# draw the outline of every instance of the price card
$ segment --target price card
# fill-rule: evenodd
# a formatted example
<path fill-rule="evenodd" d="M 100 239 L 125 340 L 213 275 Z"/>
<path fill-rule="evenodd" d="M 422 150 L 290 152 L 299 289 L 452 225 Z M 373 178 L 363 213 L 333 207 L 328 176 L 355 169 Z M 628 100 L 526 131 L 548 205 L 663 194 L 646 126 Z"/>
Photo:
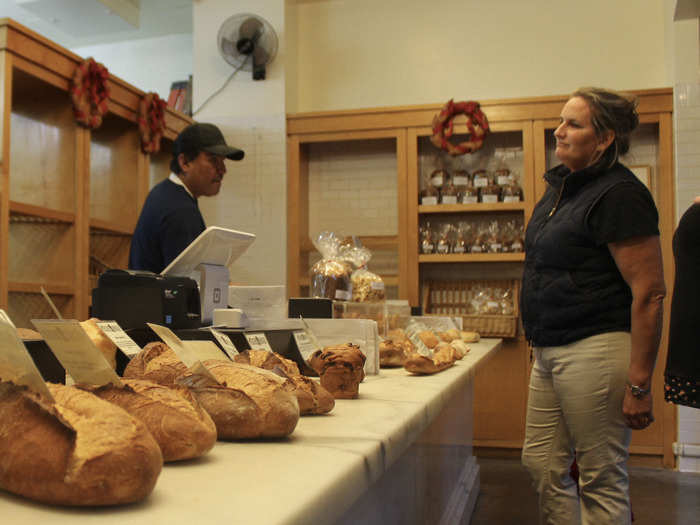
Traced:
<path fill-rule="evenodd" d="M 261 349 L 273 352 L 273 350 L 270 345 L 264 333 L 260 332 L 261 333 L 243 333 L 251 349 Z"/>
<path fill-rule="evenodd" d="M 96 324 L 111 341 L 126 355 L 130 358 L 133 358 L 141 349 L 136 342 L 131 339 L 115 321 L 97 321 Z"/>
<path fill-rule="evenodd" d="M 200 374 L 217 383 L 218 382 L 211 372 L 204 366 L 194 351 L 193 351 L 168 328 L 150 323 L 146 324 L 160 337 L 162 341 L 172 349 L 180 360 L 195 374 Z"/>
<path fill-rule="evenodd" d="M 14 383 L 18 385 L 23 385 L 53 401 L 52 397 L 40 373 L 28 351 L 18 336 L 14 325 L 5 312 L 0 309 L 0 378 Z"/>
<path fill-rule="evenodd" d="M 183 341 L 201 361 L 205 361 L 209 359 L 221 360 L 226 358 L 226 356 L 218 346 L 213 341 L 207 340 L 186 340 L 188 341 Z"/>
<path fill-rule="evenodd" d="M 305 360 L 309 358 L 310 355 L 318 349 L 308 335 L 304 330 L 295 330 L 293 334 L 297 347 L 300 353 Z"/>
<path fill-rule="evenodd" d="M 32 322 L 67 372 L 75 382 L 99 385 L 110 383 L 118 387 L 124 386 L 120 378 L 112 368 L 104 356 L 92 341 L 77 320 L 34 320 Z"/>
<path fill-rule="evenodd" d="M 234 356 L 239 353 L 237 349 L 229 337 L 225 334 L 213 328 L 209 328 L 211 332 L 222 347 L 230 359 L 233 360 Z"/>

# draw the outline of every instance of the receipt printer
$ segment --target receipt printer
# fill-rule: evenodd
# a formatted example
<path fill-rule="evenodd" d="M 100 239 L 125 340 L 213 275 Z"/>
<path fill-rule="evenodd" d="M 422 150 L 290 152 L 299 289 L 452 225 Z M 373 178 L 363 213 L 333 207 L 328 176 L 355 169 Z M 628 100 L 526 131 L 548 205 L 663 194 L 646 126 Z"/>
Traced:
<path fill-rule="evenodd" d="M 100 319 L 116 321 L 123 329 L 144 328 L 148 322 L 162 325 L 173 329 L 196 328 L 201 327 L 200 297 L 196 281 L 187 277 L 165 276 L 146 271 L 124 270 L 109 270 L 99 276 L 97 288 L 92 289 L 92 304 L 91 315 Z"/>

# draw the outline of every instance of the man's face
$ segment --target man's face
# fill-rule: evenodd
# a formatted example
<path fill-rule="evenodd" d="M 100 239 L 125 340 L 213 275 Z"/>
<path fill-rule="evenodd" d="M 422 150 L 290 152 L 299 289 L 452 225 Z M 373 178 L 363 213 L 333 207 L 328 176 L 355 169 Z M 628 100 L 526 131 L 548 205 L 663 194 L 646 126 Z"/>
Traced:
<path fill-rule="evenodd" d="M 201 151 L 196 158 L 191 161 L 187 161 L 184 157 L 184 155 L 180 155 L 179 160 L 182 171 L 182 177 L 183 181 L 195 198 L 202 196 L 213 196 L 219 193 L 223 176 L 226 172 L 226 168 L 224 162 L 225 157 Z"/>

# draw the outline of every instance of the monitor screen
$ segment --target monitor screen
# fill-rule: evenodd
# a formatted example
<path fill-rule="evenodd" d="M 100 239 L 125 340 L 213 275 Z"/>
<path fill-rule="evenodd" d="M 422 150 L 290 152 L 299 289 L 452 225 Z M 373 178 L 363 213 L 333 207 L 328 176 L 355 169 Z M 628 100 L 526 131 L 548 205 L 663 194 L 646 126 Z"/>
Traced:
<path fill-rule="evenodd" d="M 189 277 L 198 265 L 203 263 L 223 266 L 227 267 L 240 257 L 255 239 L 255 234 L 238 231 L 214 226 L 209 226 L 194 240 L 162 271 L 160 275 L 180 276 Z"/>

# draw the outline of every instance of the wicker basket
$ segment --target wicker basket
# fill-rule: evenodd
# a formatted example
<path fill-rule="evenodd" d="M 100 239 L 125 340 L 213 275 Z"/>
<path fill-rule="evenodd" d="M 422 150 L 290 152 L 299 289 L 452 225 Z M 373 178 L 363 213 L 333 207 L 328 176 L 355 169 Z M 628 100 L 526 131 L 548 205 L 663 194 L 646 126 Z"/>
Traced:
<path fill-rule="evenodd" d="M 464 329 L 478 332 L 483 336 L 512 337 L 517 336 L 519 315 L 519 294 L 520 284 L 518 280 L 471 280 L 467 281 L 428 281 L 423 288 L 423 311 L 427 314 L 458 316 L 462 316 Z M 469 301 L 476 287 L 498 288 L 510 290 L 512 299 L 512 314 L 474 315 L 469 314 Z"/>

